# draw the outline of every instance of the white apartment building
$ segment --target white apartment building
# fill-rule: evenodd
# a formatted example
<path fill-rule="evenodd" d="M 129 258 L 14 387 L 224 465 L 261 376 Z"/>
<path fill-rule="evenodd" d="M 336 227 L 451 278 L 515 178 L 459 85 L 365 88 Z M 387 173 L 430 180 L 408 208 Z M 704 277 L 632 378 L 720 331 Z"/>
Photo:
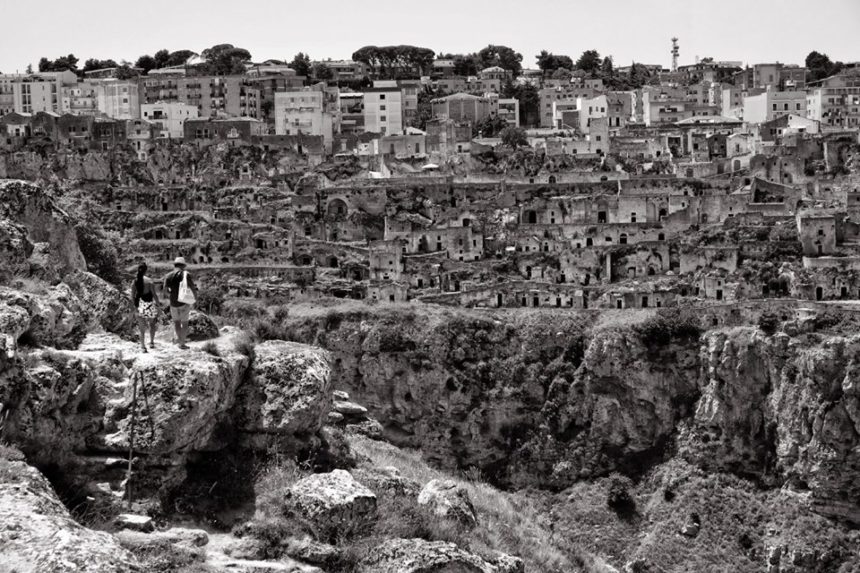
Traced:
<path fill-rule="evenodd" d="M 404 126 L 403 117 L 403 96 L 399 87 L 380 87 L 366 89 L 364 93 L 364 130 L 368 133 L 379 133 L 383 135 L 395 135 L 403 133 Z"/>
<path fill-rule="evenodd" d="M 196 119 L 199 115 L 197 106 L 178 102 L 157 102 L 155 103 L 141 105 L 141 118 L 154 124 L 159 131 L 158 138 L 163 139 L 182 139 L 184 134 L 184 124 L 187 119 Z"/>
<path fill-rule="evenodd" d="M 294 91 L 276 92 L 274 104 L 275 130 L 276 135 L 297 135 L 301 134 L 323 137 L 325 147 L 327 152 L 331 151 L 334 133 L 338 124 L 339 111 L 337 107 L 338 97 L 331 92 L 321 89 L 317 86 Z"/>
<path fill-rule="evenodd" d="M 743 97 L 743 120 L 748 123 L 757 124 L 772 120 L 782 116 L 791 114 L 806 115 L 807 103 L 807 96 L 805 92 L 797 91 L 775 91 L 770 90 L 757 95 Z"/>

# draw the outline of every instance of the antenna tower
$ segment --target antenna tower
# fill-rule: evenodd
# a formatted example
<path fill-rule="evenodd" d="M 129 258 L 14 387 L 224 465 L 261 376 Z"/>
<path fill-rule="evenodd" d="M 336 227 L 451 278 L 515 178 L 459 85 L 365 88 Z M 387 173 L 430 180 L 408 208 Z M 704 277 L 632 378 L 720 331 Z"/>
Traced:
<path fill-rule="evenodd" d="M 671 38 L 672 44 L 672 48 L 671 52 L 672 56 L 672 66 L 671 68 L 673 72 L 677 72 L 678 65 L 679 49 L 678 38 L 676 37 Z"/>

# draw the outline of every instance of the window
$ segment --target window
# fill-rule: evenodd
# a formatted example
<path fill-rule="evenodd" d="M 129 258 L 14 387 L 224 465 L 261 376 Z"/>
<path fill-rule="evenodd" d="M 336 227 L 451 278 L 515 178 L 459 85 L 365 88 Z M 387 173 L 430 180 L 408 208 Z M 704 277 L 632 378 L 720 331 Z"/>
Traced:
<path fill-rule="evenodd" d="M 386 122 L 387 120 L 387 116 L 383 115 L 379 117 L 381 122 Z"/>
<path fill-rule="evenodd" d="M 384 100 L 386 99 L 386 95 L 384 94 L 380 94 L 379 98 L 380 100 Z"/>
<path fill-rule="evenodd" d="M 379 111 L 386 111 L 386 106 L 384 105 L 380 105 L 379 109 L 381 110 Z"/>

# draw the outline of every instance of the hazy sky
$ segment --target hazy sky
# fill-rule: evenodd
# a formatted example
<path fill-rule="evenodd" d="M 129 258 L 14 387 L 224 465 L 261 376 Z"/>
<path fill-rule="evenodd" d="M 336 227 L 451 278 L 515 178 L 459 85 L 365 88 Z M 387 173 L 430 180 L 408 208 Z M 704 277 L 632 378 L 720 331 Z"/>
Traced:
<path fill-rule="evenodd" d="M 523 54 L 523 67 L 536 67 L 534 57 L 541 49 L 577 57 L 584 49 L 596 49 L 603 55 L 612 55 L 617 65 L 639 62 L 670 65 L 670 37 L 680 37 L 681 64 L 695 62 L 695 56 L 749 62 L 778 61 L 800 64 L 811 49 L 827 53 L 833 60 L 860 61 L 860 0 L 612 0 L 608 2 L 571 0 L 373 0 L 369 1 L 313 0 L 206 0 L 191 2 L 184 0 L 0 0 L 0 72 L 23 71 L 29 62 L 35 66 L 42 55 L 53 58 L 73 52 L 82 62 L 89 57 L 135 60 L 139 56 L 163 48 L 201 50 L 218 43 L 230 43 L 250 50 L 255 60 L 290 59 L 298 51 L 308 52 L 313 59 L 347 58 L 362 45 L 414 44 L 442 52 L 472 52 L 492 43 L 508 45 Z"/>

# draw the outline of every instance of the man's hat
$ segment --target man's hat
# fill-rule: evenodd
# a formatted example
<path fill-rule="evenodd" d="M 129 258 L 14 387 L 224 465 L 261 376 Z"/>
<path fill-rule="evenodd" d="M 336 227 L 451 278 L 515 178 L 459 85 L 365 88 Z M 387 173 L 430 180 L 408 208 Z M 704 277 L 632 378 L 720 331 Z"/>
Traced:
<path fill-rule="evenodd" d="M 180 256 L 175 258 L 174 263 L 175 266 L 187 266 L 187 264 L 184 258 Z"/>

